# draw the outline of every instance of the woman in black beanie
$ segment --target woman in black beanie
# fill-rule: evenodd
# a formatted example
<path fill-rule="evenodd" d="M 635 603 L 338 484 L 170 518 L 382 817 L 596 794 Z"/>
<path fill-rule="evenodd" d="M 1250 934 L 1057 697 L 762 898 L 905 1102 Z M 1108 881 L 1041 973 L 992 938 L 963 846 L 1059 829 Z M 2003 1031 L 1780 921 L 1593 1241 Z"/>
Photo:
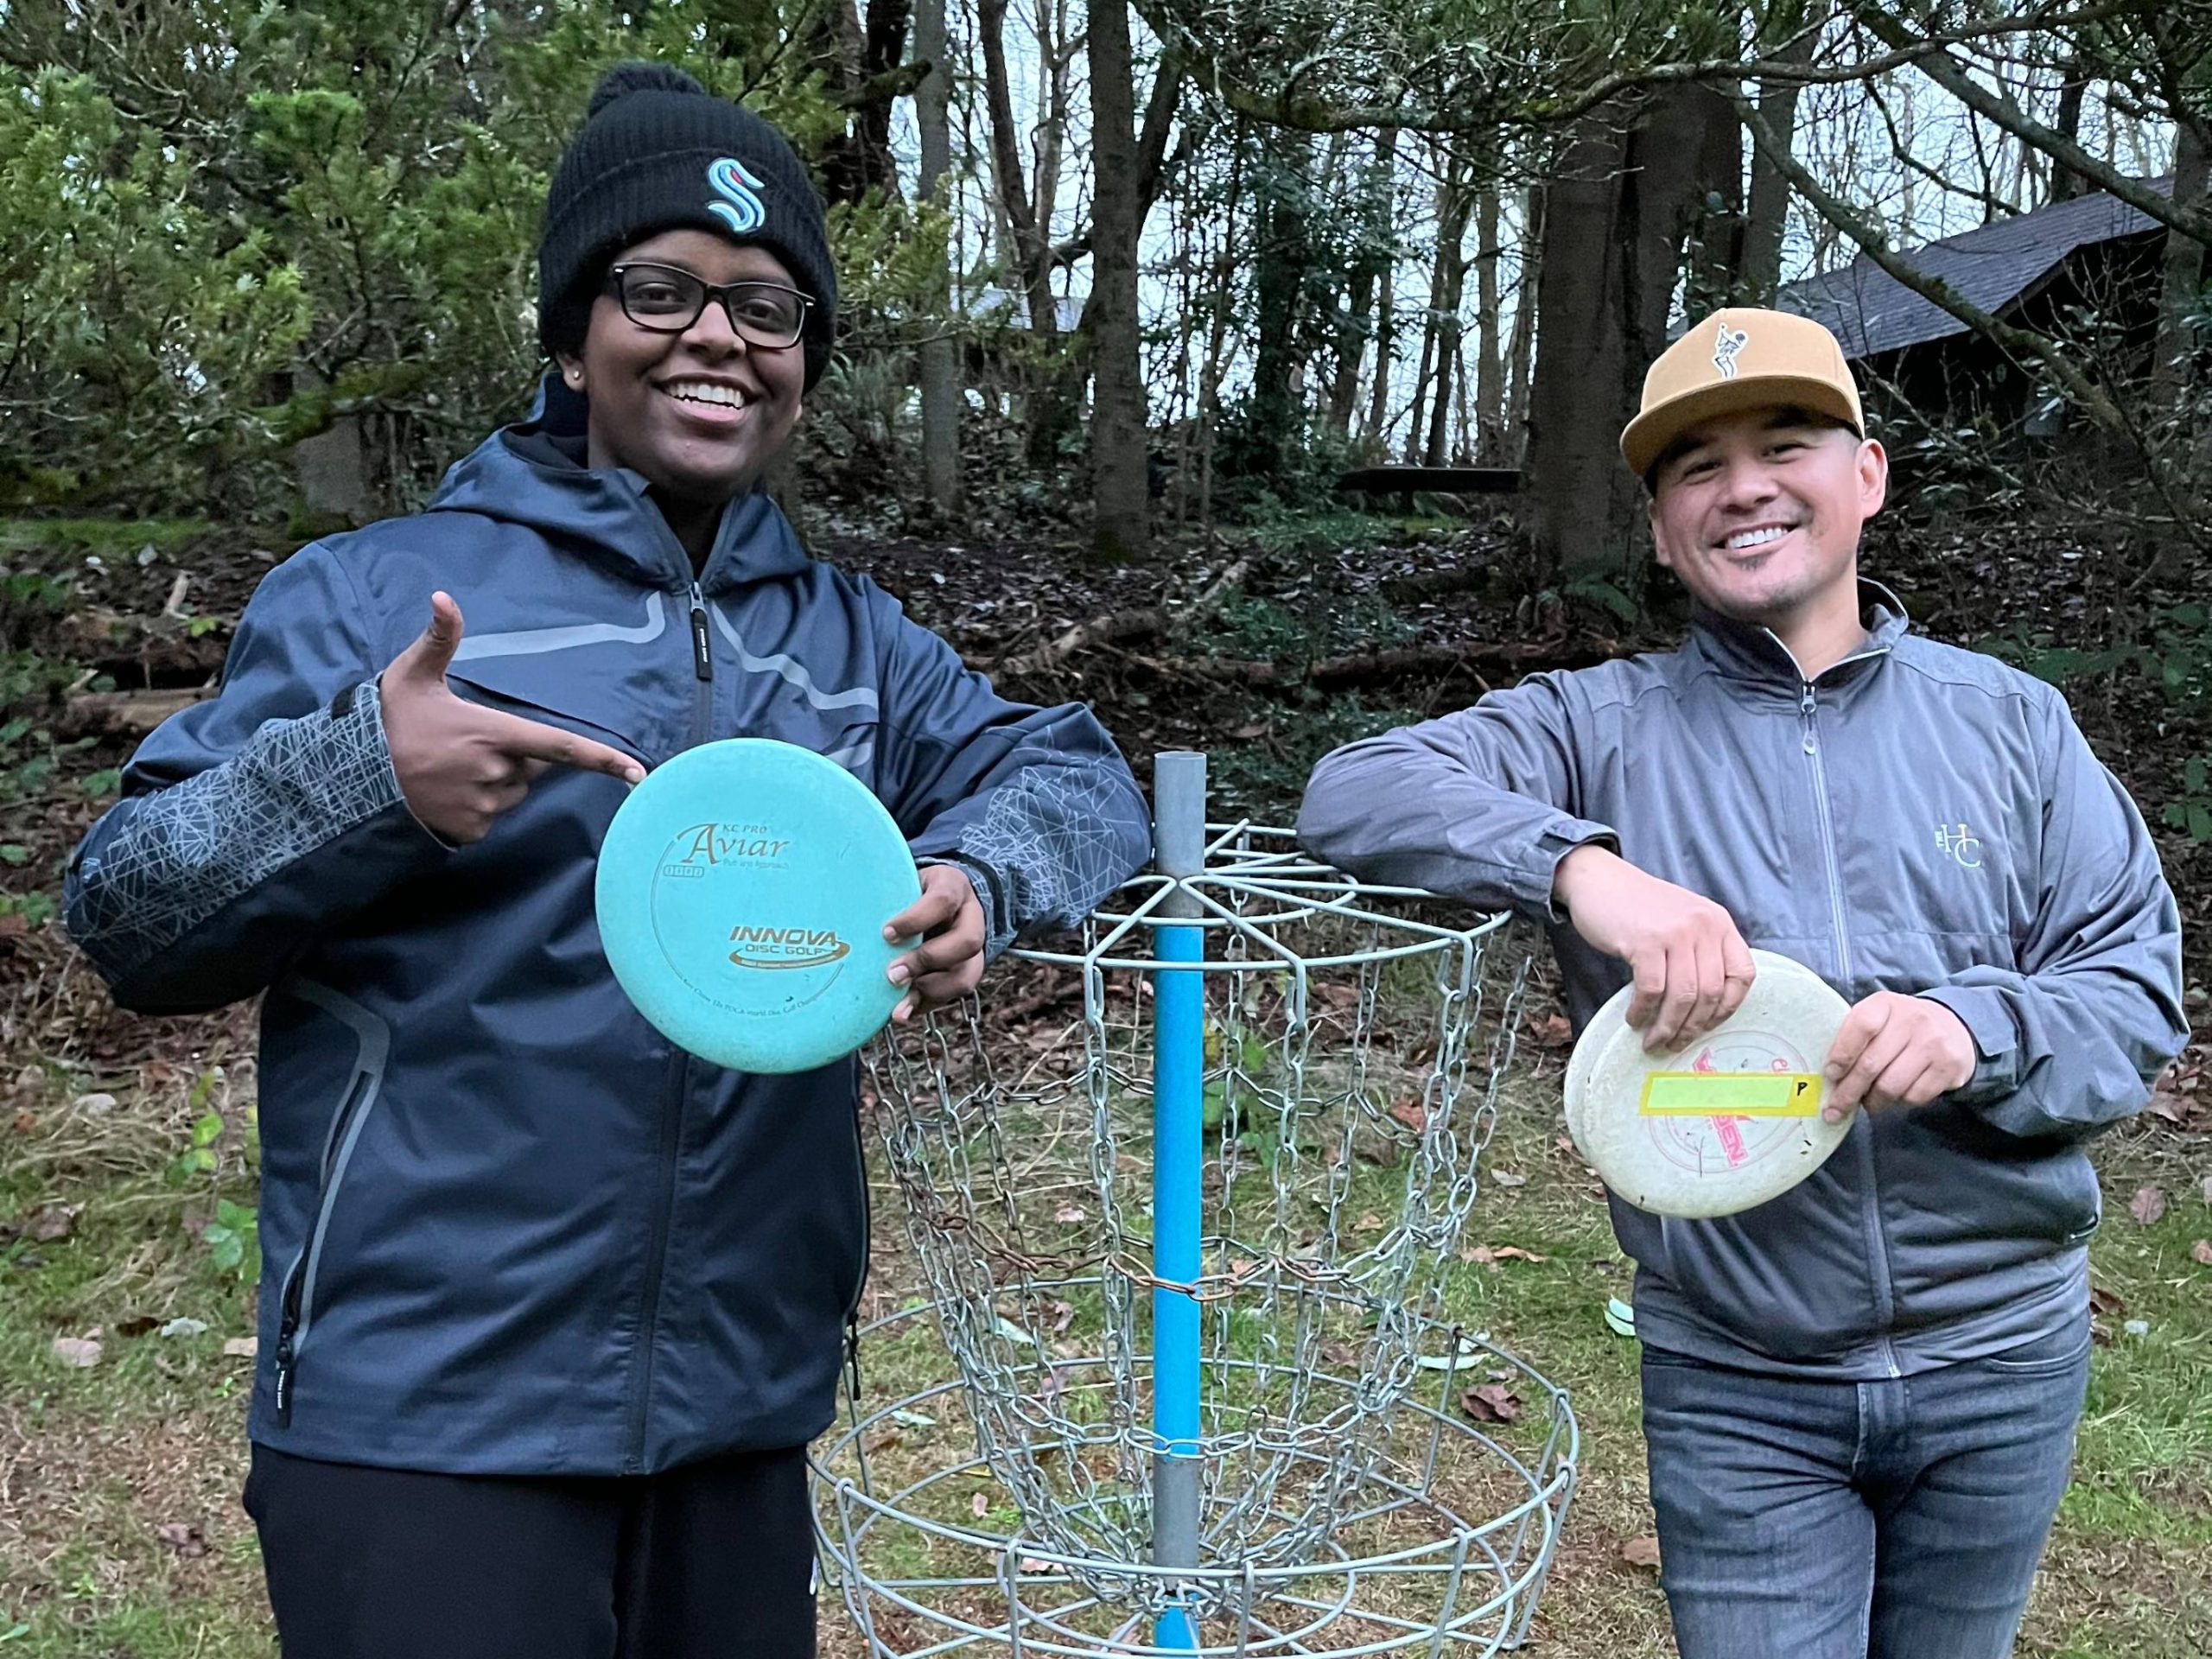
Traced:
<path fill-rule="evenodd" d="M 601 952 L 593 906 L 594 855 L 626 785 L 681 749 L 721 737 L 769 736 L 845 765 L 891 810 L 921 868 L 922 898 L 885 928 L 923 941 L 892 965 L 901 1017 L 966 992 L 1020 929 L 1075 921 L 1147 856 L 1143 804 L 1113 743 L 1084 709 L 1008 703 L 871 582 L 808 560 L 757 480 L 789 437 L 830 350 L 836 296 L 820 206 L 798 160 L 772 126 L 665 66 L 626 65 L 607 75 L 550 187 L 540 262 L 542 336 L 556 365 L 544 419 L 499 430 L 450 472 L 429 511 L 308 546 L 270 575 L 242 617 L 219 691 L 153 733 L 72 862 L 68 925 L 125 1006 L 156 1012 L 209 1008 L 262 992 L 263 1278 L 248 1491 L 287 1659 L 793 1659 L 813 1650 L 812 1548 L 802 1449 L 827 1426 L 865 1274 L 868 1205 L 851 1060 L 787 1077 L 737 1074 L 677 1051 L 630 1007 Z"/>

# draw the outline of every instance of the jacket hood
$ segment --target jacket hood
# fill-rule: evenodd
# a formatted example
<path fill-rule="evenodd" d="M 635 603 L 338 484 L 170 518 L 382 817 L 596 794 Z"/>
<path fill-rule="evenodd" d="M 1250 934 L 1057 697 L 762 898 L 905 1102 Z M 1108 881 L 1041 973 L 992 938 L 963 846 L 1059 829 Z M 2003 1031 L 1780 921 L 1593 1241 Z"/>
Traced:
<path fill-rule="evenodd" d="M 690 559 L 650 494 L 647 480 L 626 467 L 590 468 L 582 428 L 541 395 L 532 419 L 498 430 L 447 472 L 428 510 L 464 512 L 524 526 L 643 585 L 681 592 L 693 581 Z M 787 521 L 769 495 L 757 489 L 728 504 L 698 582 L 709 594 L 803 570 L 809 563 Z"/>

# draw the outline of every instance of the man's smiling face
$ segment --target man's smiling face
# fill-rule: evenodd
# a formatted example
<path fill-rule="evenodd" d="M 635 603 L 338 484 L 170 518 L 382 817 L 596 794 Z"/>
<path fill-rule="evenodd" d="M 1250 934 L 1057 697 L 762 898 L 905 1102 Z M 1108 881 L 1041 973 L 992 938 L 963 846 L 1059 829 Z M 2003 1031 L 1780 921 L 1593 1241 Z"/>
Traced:
<path fill-rule="evenodd" d="M 1675 572 L 1694 597 L 1726 616 L 1783 631 L 1794 620 L 1832 603 L 1856 609 L 1857 552 L 1861 527 L 1884 504 L 1887 468 L 1882 447 L 1817 416 L 1794 409 L 1763 409 L 1717 416 L 1693 426 L 1671 444 L 1654 467 L 1650 521 L 1659 562 Z"/>

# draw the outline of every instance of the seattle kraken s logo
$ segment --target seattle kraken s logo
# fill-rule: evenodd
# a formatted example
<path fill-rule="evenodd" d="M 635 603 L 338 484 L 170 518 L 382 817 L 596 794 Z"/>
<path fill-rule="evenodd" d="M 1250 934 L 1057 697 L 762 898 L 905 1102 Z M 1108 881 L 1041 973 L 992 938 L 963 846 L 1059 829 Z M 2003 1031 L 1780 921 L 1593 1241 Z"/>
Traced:
<path fill-rule="evenodd" d="M 758 231 L 766 222 L 766 210 L 759 193 L 765 183 L 734 158 L 724 157 L 712 162 L 707 171 L 709 184 L 722 200 L 707 202 L 707 208 L 739 235 L 748 235 Z"/>

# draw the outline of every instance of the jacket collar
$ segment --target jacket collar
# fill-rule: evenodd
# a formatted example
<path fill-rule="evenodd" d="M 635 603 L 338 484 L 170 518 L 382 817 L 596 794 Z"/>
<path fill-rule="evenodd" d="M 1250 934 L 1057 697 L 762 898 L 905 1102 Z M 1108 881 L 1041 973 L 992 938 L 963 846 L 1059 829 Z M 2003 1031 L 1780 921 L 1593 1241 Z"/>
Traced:
<path fill-rule="evenodd" d="M 1794 696 L 1806 682 L 1795 658 L 1773 630 L 1728 618 L 1700 603 L 1693 607 L 1691 645 L 1726 677 L 1772 687 Z M 1860 577 L 1857 590 L 1866 639 L 1853 652 L 1816 677 L 1819 683 L 1839 686 L 1861 676 L 1887 654 L 1910 630 L 1910 620 L 1901 600 L 1884 584 Z"/>
<path fill-rule="evenodd" d="M 584 440 L 573 408 L 561 406 L 542 390 L 530 420 L 497 431 L 448 471 L 429 505 L 431 510 L 468 512 L 531 528 L 634 582 L 680 592 L 693 581 L 690 559 L 648 493 L 647 480 L 627 467 L 592 468 L 585 464 Z M 747 582 L 804 569 L 808 562 L 788 522 L 771 498 L 757 490 L 728 504 L 698 581 L 702 592 L 725 592 Z"/>

